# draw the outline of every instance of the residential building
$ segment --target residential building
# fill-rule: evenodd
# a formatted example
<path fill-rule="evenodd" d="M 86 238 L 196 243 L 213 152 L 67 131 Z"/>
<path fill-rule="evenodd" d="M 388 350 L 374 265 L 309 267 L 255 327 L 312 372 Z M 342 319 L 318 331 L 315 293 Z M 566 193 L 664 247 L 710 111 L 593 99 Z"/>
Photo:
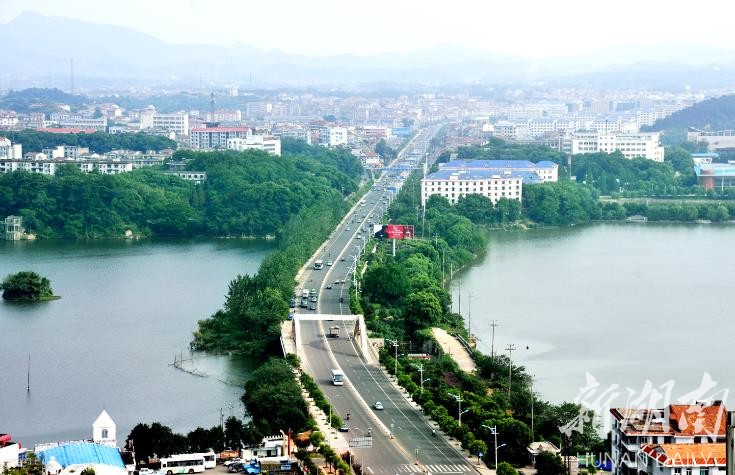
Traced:
<path fill-rule="evenodd" d="M 23 155 L 22 150 L 22 144 L 17 144 L 13 145 L 10 140 L 6 138 L 0 137 L 0 159 L 10 160 L 22 158 Z"/>
<path fill-rule="evenodd" d="M 94 165 L 96 171 L 101 174 L 117 174 L 129 172 L 133 170 L 133 165 L 131 162 L 127 162 L 110 160 L 96 161 Z"/>
<path fill-rule="evenodd" d="M 421 180 L 421 202 L 423 207 L 431 196 L 437 194 L 448 199 L 450 203 L 456 203 L 460 197 L 472 194 L 479 194 L 488 198 L 495 204 L 502 197 L 521 201 L 524 179 L 528 183 L 537 180 L 535 173 L 506 171 L 501 174 L 488 170 L 470 170 L 466 169 L 456 170 L 442 169 L 434 173 L 428 175 Z"/>
<path fill-rule="evenodd" d="M 708 151 L 714 151 L 724 149 L 730 149 L 735 148 L 735 130 L 707 131 L 702 131 L 695 128 L 689 128 L 687 135 L 687 141 L 698 143 L 702 142 L 706 143 Z"/>
<path fill-rule="evenodd" d="M 16 126 L 18 123 L 18 119 L 17 114 L 13 111 L 0 111 L 0 127 L 7 127 L 7 128 Z"/>
<path fill-rule="evenodd" d="M 37 173 L 47 175 L 54 175 L 56 171 L 58 161 L 52 161 L 44 159 L 34 159 L 32 160 L 26 159 L 20 160 L 0 160 L 0 173 L 7 173 L 17 171 L 23 171 L 31 173 Z"/>
<path fill-rule="evenodd" d="M 303 141 L 310 145 L 312 144 L 311 137 L 311 132 L 308 128 L 300 127 L 284 127 L 273 130 L 273 134 L 282 138 L 292 138 L 298 140 Z"/>
<path fill-rule="evenodd" d="M 508 171 L 515 172 L 526 172 L 536 174 L 539 182 L 554 182 L 558 181 L 558 164 L 550 161 L 542 161 L 535 163 L 525 160 L 453 160 L 439 165 L 439 170 L 482 170 L 489 171 L 496 174 L 503 174 Z"/>
<path fill-rule="evenodd" d="M 242 119 L 242 114 L 240 110 L 236 109 L 230 110 L 215 110 L 214 115 L 210 112 L 206 114 L 206 122 L 215 122 L 219 123 L 224 122 L 240 122 Z"/>
<path fill-rule="evenodd" d="M 697 470 L 696 475 L 717 475 L 723 462 L 717 454 L 724 453 L 724 447 L 721 451 L 717 446 L 724 445 L 726 434 L 725 430 L 727 409 L 721 401 L 716 401 L 707 404 L 679 405 L 669 405 L 662 409 L 616 408 L 610 409 L 612 425 L 611 431 L 613 475 L 638 475 L 644 473 L 652 475 L 695 475 L 692 470 Z"/>
<path fill-rule="evenodd" d="M 188 181 L 192 181 L 197 184 L 200 184 L 207 179 L 206 172 L 200 171 L 167 171 L 166 174 L 174 175 Z"/>
<path fill-rule="evenodd" d="M 330 148 L 345 145 L 348 143 L 348 132 L 347 128 L 338 126 L 329 126 L 319 129 L 319 144 L 330 147 Z"/>
<path fill-rule="evenodd" d="M 660 142 L 660 134 L 655 132 L 645 133 L 611 133 L 589 132 L 575 132 L 571 137 L 571 150 L 573 155 L 588 153 L 611 153 L 619 151 L 628 159 L 640 157 L 659 162 L 664 162 L 664 148 Z"/>
<path fill-rule="evenodd" d="M 17 468 L 20 464 L 20 453 L 21 449 L 19 444 L 17 442 L 13 442 L 10 434 L 4 434 L 0 433 L 0 471 L 3 471 L 7 468 Z"/>
<path fill-rule="evenodd" d="M 272 136 L 256 135 L 250 135 L 243 138 L 232 138 L 227 140 L 227 149 L 231 150 L 242 151 L 252 149 L 265 151 L 272 155 L 279 156 L 281 155 L 281 139 Z"/>
<path fill-rule="evenodd" d="M 189 140 L 191 148 L 203 150 L 214 149 L 220 148 L 224 150 L 227 146 L 228 140 L 232 138 L 245 138 L 252 133 L 249 127 L 208 127 L 191 129 Z"/>
<path fill-rule="evenodd" d="M 78 117 L 76 118 L 71 118 L 59 121 L 59 126 L 62 128 L 93 129 L 95 131 L 106 131 L 107 127 L 107 117 L 93 118 L 88 118 Z"/>
<path fill-rule="evenodd" d="M 155 112 L 152 116 L 152 128 L 174 132 L 179 135 L 189 135 L 189 116 L 187 112 L 164 113 Z"/>

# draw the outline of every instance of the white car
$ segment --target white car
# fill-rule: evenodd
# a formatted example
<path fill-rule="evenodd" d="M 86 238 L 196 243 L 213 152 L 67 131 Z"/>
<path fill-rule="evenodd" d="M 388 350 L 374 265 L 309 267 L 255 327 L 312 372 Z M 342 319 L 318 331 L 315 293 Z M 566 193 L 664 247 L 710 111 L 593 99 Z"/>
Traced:
<path fill-rule="evenodd" d="M 138 471 L 139 475 L 152 475 L 156 472 L 155 471 L 149 468 L 140 468 Z"/>
<path fill-rule="evenodd" d="M 374 403 L 373 408 L 376 410 L 383 410 L 383 406 L 381 402 L 379 401 L 378 401 Z"/>
<path fill-rule="evenodd" d="M 327 261 L 326 265 L 328 266 L 332 266 L 333 265 L 333 261 L 332 260 L 328 260 L 330 261 Z"/>

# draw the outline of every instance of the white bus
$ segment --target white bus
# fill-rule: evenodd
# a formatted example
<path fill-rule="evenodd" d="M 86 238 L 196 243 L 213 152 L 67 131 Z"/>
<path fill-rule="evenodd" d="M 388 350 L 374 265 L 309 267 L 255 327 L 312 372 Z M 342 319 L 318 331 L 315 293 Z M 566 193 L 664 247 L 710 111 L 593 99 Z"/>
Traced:
<path fill-rule="evenodd" d="M 344 374 L 341 370 L 337 369 L 332 369 L 331 372 L 331 377 L 333 385 L 340 386 L 340 385 L 344 385 Z"/>
<path fill-rule="evenodd" d="M 211 451 L 204 453 L 197 453 L 192 455 L 198 456 L 202 456 L 204 459 L 204 463 L 205 469 L 215 468 L 216 466 L 216 456 L 214 452 L 214 451 L 209 450 Z"/>
<path fill-rule="evenodd" d="M 320 270 L 322 269 L 324 264 L 323 261 L 324 260 L 319 259 L 315 261 L 314 265 L 314 269 L 316 270 Z"/>
<path fill-rule="evenodd" d="M 205 464 L 204 457 L 200 454 L 177 454 L 160 460 L 161 464 L 161 473 L 167 475 L 200 473 L 205 471 Z"/>

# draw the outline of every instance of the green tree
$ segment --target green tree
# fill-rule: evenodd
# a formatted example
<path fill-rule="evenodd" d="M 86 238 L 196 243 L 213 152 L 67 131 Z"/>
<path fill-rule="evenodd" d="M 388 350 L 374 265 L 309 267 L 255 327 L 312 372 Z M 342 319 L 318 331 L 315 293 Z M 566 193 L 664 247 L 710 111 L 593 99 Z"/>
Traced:
<path fill-rule="evenodd" d="M 413 331 L 420 328 L 430 327 L 440 320 L 443 314 L 441 303 L 435 294 L 427 291 L 420 291 L 409 294 L 406 298 L 404 309 L 404 319 L 409 329 Z"/>
<path fill-rule="evenodd" d="M 89 466 L 85 468 L 80 472 L 80 475 L 95 475 L 95 471 L 93 467 L 91 466 Z"/>
<path fill-rule="evenodd" d="M 498 464 L 497 471 L 497 475 L 518 475 L 518 472 L 510 463 L 506 462 L 499 462 Z"/>
<path fill-rule="evenodd" d="M 543 451 L 536 456 L 536 460 L 535 467 L 538 475 L 564 475 L 566 472 L 566 468 L 560 456 L 549 452 Z"/>
<path fill-rule="evenodd" d="M 23 271 L 15 274 L 8 275 L 3 281 L 0 287 L 3 291 L 3 298 L 7 300 L 21 300 L 36 301 L 53 296 L 53 292 L 50 285 L 50 281 L 46 277 L 42 277 L 37 273 L 30 271 Z"/>
<path fill-rule="evenodd" d="M 238 450 L 243 447 L 243 443 L 245 428 L 242 421 L 234 416 L 229 416 L 225 422 L 225 429 L 224 433 L 225 439 L 225 445 L 232 450 Z"/>

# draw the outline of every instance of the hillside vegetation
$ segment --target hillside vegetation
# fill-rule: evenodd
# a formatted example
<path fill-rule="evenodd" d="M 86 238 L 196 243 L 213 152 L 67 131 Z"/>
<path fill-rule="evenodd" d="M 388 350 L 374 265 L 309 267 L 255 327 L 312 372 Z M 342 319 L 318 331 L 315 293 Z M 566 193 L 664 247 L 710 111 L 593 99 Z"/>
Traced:
<path fill-rule="evenodd" d="M 705 130 L 712 130 L 735 129 L 735 95 L 727 95 L 703 101 L 676 112 L 667 118 L 658 120 L 653 126 L 641 128 L 646 131 L 659 131 L 664 132 L 662 140 L 667 144 L 686 142 L 686 134 L 688 127 L 694 127 Z"/>

